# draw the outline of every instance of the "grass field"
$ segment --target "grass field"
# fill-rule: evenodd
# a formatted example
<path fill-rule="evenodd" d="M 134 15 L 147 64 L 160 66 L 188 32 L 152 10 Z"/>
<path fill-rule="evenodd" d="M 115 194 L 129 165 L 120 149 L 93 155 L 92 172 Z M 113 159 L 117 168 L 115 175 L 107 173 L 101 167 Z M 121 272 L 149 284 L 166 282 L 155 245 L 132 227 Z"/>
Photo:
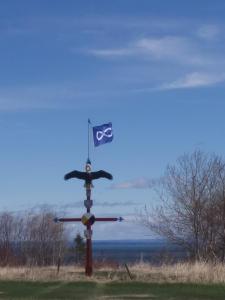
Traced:
<path fill-rule="evenodd" d="M 209 284 L 225 284 L 225 264 L 218 263 L 218 264 L 199 262 L 197 263 L 179 263 L 171 265 L 170 264 L 166 264 L 159 266 L 155 266 L 145 263 L 141 263 L 133 265 L 129 265 L 129 269 L 135 282 L 158 283 L 176 283 Z M 47 267 L 0 267 L 0 281 L 26 281 L 49 282 L 53 281 L 68 282 L 88 281 L 84 274 L 84 268 L 79 266 L 62 266 L 59 273 L 56 266 L 51 266 Z M 120 282 L 125 281 L 129 281 L 129 277 L 124 266 L 122 265 L 118 267 L 110 267 L 106 265 L 99 268 L 95 268 L 92 278 L 88 280 L 100 283 L 111 282 L 115 281 Z"/>
<path fill-rule="evenodd" d="M 0 268 L 0 300 L 3 299 L 43 299 L 108 300 L 130 300 L 141 299 L 176 300 L 225 300 L 225 264 L 195 263 L 193 264 L 183 263 L 182 264 L 155 266 L 147 264 L 139 264 L 129 266 L 133 280 L 131 281 L 124 267 L 115 268 L 103 267 L 94 270 L 93 277 L 87 279 L 84 275 L 84 271 L 82 267 L 74 266 L 63 266 L 58 274 L 56 266 L 48 267 L 4 267 Z"/>
<path fill-rule="evenodd" d="M 180 300 L 196 300 L 200 299 L 209 300 L 213 299 L 218 300 L 225 300 L 225 285 L 205 285 L 181 283 L 164 283 L 160 284 L 154 283 L 132 282 L 113 282 L 107 283 L 87 282 L 40 282 L 0 281 L 0 299 L 59 299 L 92 300 L 114 300 L 124 299 L 129 300 L 139 299 Z"/>

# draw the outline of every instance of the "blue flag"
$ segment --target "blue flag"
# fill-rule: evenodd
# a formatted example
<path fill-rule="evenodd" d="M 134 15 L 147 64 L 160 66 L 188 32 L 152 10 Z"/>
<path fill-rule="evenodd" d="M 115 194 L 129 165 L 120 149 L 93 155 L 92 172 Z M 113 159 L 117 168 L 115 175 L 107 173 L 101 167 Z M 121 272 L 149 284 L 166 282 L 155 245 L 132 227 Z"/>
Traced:
<path fill-rule="evenodd" d="M 113 139 L 112 123 L 107 123 L 109 124 L 105 124 L 98 126 L 93 127 L 93 133 L 94 145 L 97 146 L 107 143 L 112 141 Z"/>

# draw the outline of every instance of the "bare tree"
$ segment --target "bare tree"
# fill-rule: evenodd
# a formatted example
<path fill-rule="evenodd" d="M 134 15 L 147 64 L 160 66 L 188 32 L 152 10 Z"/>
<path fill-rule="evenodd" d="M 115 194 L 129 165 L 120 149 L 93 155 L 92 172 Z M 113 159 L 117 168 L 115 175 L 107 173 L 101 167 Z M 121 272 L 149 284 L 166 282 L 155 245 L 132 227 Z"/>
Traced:
<path fill-rule="evenodd" d="M 8 212 L 4 212 L 0 214 L 0 261 L 1 265 L 8 265 L 12 259 L 13 255 L 13 248 L 11 242 L 13 239 L 14 219 L 12 214 Z"/>
<path fill-rule="evenodd" d="M 64 254 L 67 242 L 67 236 L 62 223 L 56 224 L 53 220 L 56 214 L 48 209 L 43 209 L 38 212 L 29 212 L 22 214 L 17 214 L 9 212 L 4 212 L 0 213 L 0 265 L 22 265 L 26 264 L 33 265 L 49 265 L 56 264 Z"/>
<path fill-rule="evenodd" d="M 58 224 L 54 223 L 53 220 L 55 216 L 54 213 L 45 210 L 41 210 L 38 214 L 30 214 L 27 219 L 26 232 L 27 238 L 27 242 L 26 253 L 29 264 L 42 265 L 47 265 L 56 264 L 59 258 L 64 250 L 66 246 L 66 235 L 62 223 Z"/>
<path fill-rule="evenodd" d="M 224 257 L 224 250 L 225 236 L 225 170 L 224 163 L 221 158 L 215 155 L 208 155 L 200 151 L 196 151 L 189 155 L 186 154 L 180 157 L 175 165 L 167 167 L 165 174 L 157 190 L 160 202 L 151 212 L 146 208 L 140 217 L 142 222 L 153 231 L 187 250 L 192 257 L 197 260 L 203 258 L 207 259 Z"/>
<path fill-rule="evenodd" d="M 213 203 L 213 208 L 211 205 L 211 213 L 213 210 L 214 214 L 213 220 L 214 218 L 216 226 L 215 227 L 216 235 L 215 233 L 216 239 L 215 244 L 216 244 L 214 248 L 216 249 L 217 256 L 219 256 L 224 263 L 225 257 L 225 163 L 221 161 L 220 162 L 217 167 L 218 173 L 217 171 L 218 177 L 218 184 L 217 193 L 215 199 Z"/>

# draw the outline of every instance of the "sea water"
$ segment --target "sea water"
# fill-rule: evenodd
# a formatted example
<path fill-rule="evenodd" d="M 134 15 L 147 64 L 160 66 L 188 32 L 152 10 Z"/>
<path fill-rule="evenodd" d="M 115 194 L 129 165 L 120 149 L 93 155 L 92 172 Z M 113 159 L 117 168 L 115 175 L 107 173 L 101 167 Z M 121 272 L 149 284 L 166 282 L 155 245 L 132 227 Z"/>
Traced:
<path fill-rule="evenodd" d="M 95 260 L 102 261 L 108 261 L 121 263 L 136 262 L 149 262 L 153 263 L 174 262 L 184 260 L 188 255 L 179 247 L 173 245 L 169 243 L 164 240 L 158 239 L 151 239 L 147 240 L 93 240 L 93 256 Z"/>

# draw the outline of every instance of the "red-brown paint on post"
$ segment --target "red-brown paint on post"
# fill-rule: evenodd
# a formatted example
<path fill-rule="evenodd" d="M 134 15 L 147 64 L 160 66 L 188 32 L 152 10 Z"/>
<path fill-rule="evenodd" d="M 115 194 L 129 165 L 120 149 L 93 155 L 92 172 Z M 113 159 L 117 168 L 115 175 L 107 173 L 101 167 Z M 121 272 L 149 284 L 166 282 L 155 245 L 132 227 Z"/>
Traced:
<path fill-rule="evenodd" d="M 61 222 L 77 222 L 81 221 L 81 218 L 59 218 L 58 221 Z"/>
<path fill-rule="evenodd" d="M 95 221 L 118 221 L 118 218 L 95 218 Z"/>
<path fill-rule="evenodd" d="M 86 276 L 92 276 L 93 269 L 92 256 L 92 242 L 91 235 L 89 239 L 88 237 L 86 240 L 86 257 L 85 272 Z M 87 229 L 88 231 L 90 230 L 91 232 L 91 226 L 89 225 L 87 225 Z"/>

